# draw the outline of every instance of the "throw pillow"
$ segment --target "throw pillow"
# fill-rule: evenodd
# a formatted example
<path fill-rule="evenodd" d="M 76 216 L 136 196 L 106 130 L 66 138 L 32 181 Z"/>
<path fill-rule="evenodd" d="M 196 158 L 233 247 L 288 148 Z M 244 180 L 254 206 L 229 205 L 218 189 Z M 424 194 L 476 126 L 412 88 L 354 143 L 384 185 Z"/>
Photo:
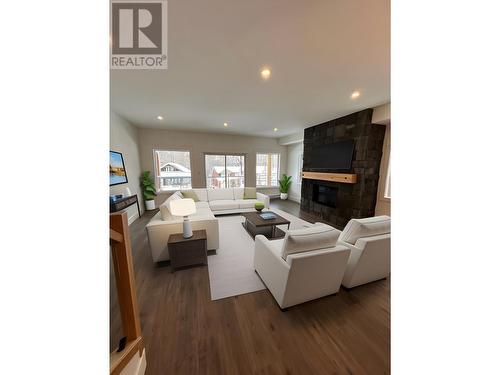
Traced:
<path fill-rule="evenodd" d="M 194 200 L 194 202 L 198 202 L 199 200 L 197 195 L 194 191 L 190 190 L 187 190 L 180 193 L 183 195 L 183 198 L 190 198 Z"/>
<path fill-rule="evenodd" d="M 256 188 L 252 187 L 245 187 L 244 190 L 244 199 L 255 199 L 257 198 L 256 193 Z"/>

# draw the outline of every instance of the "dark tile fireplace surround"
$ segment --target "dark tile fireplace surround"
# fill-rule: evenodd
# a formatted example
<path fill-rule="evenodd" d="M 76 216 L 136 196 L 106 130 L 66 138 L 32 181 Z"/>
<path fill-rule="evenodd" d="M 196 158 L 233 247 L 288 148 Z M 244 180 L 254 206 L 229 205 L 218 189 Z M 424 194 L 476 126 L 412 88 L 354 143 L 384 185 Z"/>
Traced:
<path fill-rule="evenodd" d="M 382 156 L 385 126 L 371 123 L 373 109 L 367 109 L 305 129 L 304 136 L 303 172 L 313 171 L 311 167 L 311 154 L 314 147 L 347 140 L 354 140 L 355 144 L 352 162 L 350 171 L 329 170 L 321 172 L 355 173 L 357 177 L 357 182 L 353 184 L 308 179 L 302 178 L 301 210 L 324 220 L 342 230 L 351 218 L 360 218 L 374 216 L 377 194 L 380 163 Z"/>

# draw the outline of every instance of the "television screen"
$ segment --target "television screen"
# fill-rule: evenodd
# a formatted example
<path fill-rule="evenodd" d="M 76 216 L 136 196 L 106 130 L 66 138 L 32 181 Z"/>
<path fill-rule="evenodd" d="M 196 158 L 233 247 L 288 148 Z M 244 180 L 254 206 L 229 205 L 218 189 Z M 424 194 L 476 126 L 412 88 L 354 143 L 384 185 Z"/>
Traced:
<path fill-rule="evenodd" d="M 110 181 L 110 186 L 126 183 L 128 182 L 126 171 L 125 169 L 123 157 L 121 153 L 113 151 L 110 151 L 110 163 L 109 167 Z"/>
<path fill-rule="evenodd" d="M 313 148 L 309 167 L 313 170 L 350 170 L 351 168 L 352 159 L 354 148 L 354 140 L 348 140 L 326 145 L 318 146 Z"/>

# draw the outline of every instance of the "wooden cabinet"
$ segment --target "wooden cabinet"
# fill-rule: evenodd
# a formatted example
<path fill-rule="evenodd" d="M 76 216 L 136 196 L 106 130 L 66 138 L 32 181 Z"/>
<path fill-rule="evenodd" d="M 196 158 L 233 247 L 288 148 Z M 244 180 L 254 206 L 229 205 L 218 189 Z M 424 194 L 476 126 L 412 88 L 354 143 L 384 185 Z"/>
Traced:
<path fill-rule="evenodd" d="M 181 267 L 200 264 L 207 264 L 207 236 L 205 230 L 194 230 L 192 238 L 184 238 L 182 233 L 174 234 L 170 235 L 168 242 L 168 249 L 170 257 L 170 262 L 173 272 L 177 269 Z"/>
<path fill-rule="evenodd" d="M 113 213 L 120 211 L 128 207 L 133 205 L 137 205 L 137 209 L 138 211 L 139 217 L 141 216 L 139 204 L 137 195 L 132 195 L 132 196 L 121 198 L 114 201 L 110 201 L 110 212 Z"/>

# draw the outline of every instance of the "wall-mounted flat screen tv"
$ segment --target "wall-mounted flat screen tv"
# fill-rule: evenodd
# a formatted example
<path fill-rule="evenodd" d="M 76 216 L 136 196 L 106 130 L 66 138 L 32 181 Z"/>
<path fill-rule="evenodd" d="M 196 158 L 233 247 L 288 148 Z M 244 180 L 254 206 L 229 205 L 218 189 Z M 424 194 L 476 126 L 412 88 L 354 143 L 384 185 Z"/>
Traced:
<path fill-rule="evenodd" d="M 312 170 L 340 170 L 345 171 L 351 169 L 352 160 L 354 149 L 354 140 L 347 140 L 330 144 L 313 147 L 309 167 Z"/>
<path fill-rule="evenodd" d="M 109 167 L 110 181 L 110 186 L 127 183 L 128 181 L 124 163 L 123 156 L 120 152 L 110 151 L 110 163 Z"/>

